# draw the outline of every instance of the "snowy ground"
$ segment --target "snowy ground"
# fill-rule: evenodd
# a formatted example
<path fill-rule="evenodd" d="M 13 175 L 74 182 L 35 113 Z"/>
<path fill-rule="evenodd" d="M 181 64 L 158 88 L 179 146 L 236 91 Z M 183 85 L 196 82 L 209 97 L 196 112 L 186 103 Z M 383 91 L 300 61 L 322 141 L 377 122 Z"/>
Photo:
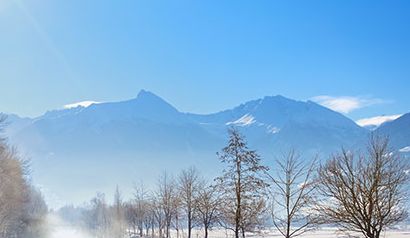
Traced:
<path fill-rule="evenodd" d="M 94 237 L 79 229 L 75 227 L 70 226 L 66 224 L 60 219 L 54 215 L 50 215 L 48 219 L 50 230 L 50 234 L 47 238 L 94 238 Z M 337 234 L 336 229 L 322 229 L 314 232 L 310 232 L 298 237 L 305 238 L 337 238 L 348 237 L 342 234 Z M 396 230 L 394 231 L 388 231 L 384 233 L 382 237 L 389 238 L 410 238 L 410 230 Z M 227 233 L 223 230 L 215 230 L 210 232 L 209 238 L 232 238 L 232 234 Z M 265 232 L 262 234 L 250 234 L 246 237 L 253 238 L 277 238 L 281 237 L 278 233 L 270 232 Z M 201 238 L 203 233 L 196 229 L 193 233 L 193 238 Z M 173 238 L 177 238 L 176 234 L 172 234 Z M 187 236 L 181 235 L 180 238 L 184 238 Z"/>
<path fill-rule="evenodd" d="M 53 215 L 49 215 L 48 218 L 49 236 L 45 238 L 95 238 L 83 231 L 75 227 L 68 225 L 61 220 L 58 216 Z"/>
<path fill-rule="evenodd" d="M 323 229 L 313 232 L 306 233 L 297 237 L 304 238 L 338 238 L 349 237 L 344 234 L 339 233 L 333 229 Z M 389 231 L 382 235 L 381 237 L 392 238 L 410 238 L 410 231 Z M 279 233 L 275 232 L 269 232 L 268 234 L 258 235 L 249 235 L 246 237 L 253 238 L 278 238 L 282 236 Z M 226 238 L 228 237 L 222 232 L 212 232 L 210 236 L 210 238 Z M 200 238 L 202 237 L 199 233 L 196 238 Z M 233 236 L 228 236 L 230 238 Z M 362 236 L 357 236 L 360 237 Z"/>

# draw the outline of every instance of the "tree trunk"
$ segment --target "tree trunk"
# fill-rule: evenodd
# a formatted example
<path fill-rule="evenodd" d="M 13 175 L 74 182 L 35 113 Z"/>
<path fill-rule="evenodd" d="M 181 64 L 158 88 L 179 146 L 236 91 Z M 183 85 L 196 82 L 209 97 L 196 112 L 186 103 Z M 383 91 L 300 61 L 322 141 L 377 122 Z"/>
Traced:
<path fill-rule="evenodd" d="M 239 238 L 240 229 L 241 213 L 241 163 L 237 155 L 236 157 L 237 161 L 236 162 L 237 183 L 236 188 L 236 192 L 237 204 L 235 218 L 235 238 Z"/>
<path fill-rule="evenodd" d="M 191 211 L 189 211 L 188 214 L 188 238 L 191 238 L 192 226 Z"/>
<path fill-rule="evenodd" d="M 239 238 L 239 228 L 237 224 L 235 227 L 235 238 Z"/>
<path fill-rule="evenodd" d="M 154 225 L 151 225 L 151 237 L 153 238 L 155 234 L 154 227 Z"/>
<path fill-rule="evenodd" d="M 175 228 L 177 232 L 177 238 L 179 238 L 179 221 L 178 216 L 177 214 L 175 220 L 176 218 L 176 227 Z"/>

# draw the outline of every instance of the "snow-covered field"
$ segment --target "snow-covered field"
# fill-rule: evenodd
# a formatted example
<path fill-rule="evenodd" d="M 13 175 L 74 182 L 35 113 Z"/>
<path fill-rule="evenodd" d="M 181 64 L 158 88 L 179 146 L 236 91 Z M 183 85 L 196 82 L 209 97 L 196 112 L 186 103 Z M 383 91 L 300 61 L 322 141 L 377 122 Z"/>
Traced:
<path fill-rule="evenodd" d="M 340 238 L 344 237 L 347 238 L 348 236 L 344 234 L 339 233 L 334 229 L 322 229 L 312 232 L 314 231 L 307 233 L 297 237 L 306 238 Z M 410 230 L 405 230 L 407 231 L 389 231 L 385 233 L 380 237 L 393 238 L 410 238 Z M 247 235 L 247 237 L 252 238 L 277 238 L 282 237 L 279 233 L 275 232 L 268 232 L 270 233 L 263 234 Z M 211 232 L 210 237 L 211 238 L 230 238 L 233 236 L 228 236 L 223 232 Z M 200 238 L 202 237 L 199 233 L 195 238 Z M 362 236 L 357 236 L 360 237 Z"/>
<path fill-rule="evenodd" d="M 57 216 L 53 215 L 49 215 L 47 221 L 48 219 L 49 234 L 47 238 L 95 238 L 78 228 L 69 225 L 64 222 Z"/>
<path fill-rule="evenodd" d="M 54 215 L 50 215 L 48 218 L 50 233 L 47 238 L 95 238 L 86 232 L 79 229 L 66 224 L 60 219 Z M 329 229 L 323 229 L 312 232 L 307 233 L 298 237 L 305 238 L 327 238 L 348 237 L 343 234 L 338 234 L 336 230 L 328 228 Z M 391 238 L 410 238 L 410 230 L 392 230 L 384 233 L 382 237 Z M 271 237 L 276 238 L 282 237 L 278 233 L 272 232 L 264 232 L 261 234 L 250 234 L 246 237 L 253 238 L 267 238 Z M 210 232 L 210 238 L 232 238 L 232 234 L 224 232 L 226 230 L 215 230 Z M 203 233 L 199 230 L 195 230 L 193 233 L 193 238 L 201 238 Z M 177 238 L 176 234 L 172 234 L 173 238 Z M 180 238 L 185 238 L 185 235 L 181 235 Z"/>

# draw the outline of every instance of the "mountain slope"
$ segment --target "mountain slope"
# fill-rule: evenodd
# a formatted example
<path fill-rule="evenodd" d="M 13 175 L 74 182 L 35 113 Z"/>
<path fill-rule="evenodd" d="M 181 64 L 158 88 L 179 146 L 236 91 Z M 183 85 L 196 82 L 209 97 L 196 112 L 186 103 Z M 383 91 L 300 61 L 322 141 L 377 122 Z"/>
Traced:
<path fill-rule="evenodd" d="M 403 115 L 395 120 L 384 123 L 378 128 L 374 131 L 378 134 L 384 135 L 389 137 L 390 140 L 395 149 L 401 150 L 405 152 L 410 152 L 410 113 L 408 113 Z M 406 151 L 405 147 L 408 147 L 408 151 Z"/>
<path fill-rule="evenodd" d="M 225 126 L 236 126 L 241 128 L 249 138 L 249 140 L 263 151 L 267 150 L 274 152 L 280 149 L 296 148 L 302 152 L 309 150 L 312 151 L 320 151 L 328 153 L 343 146 L 351 146 L 364 139 L 367 131 L 359 126 L 349 119 L 342 115 L 310 101 L 306 102 L 302 102 L 289 99 L 282 96 L 273 96 L 248 102 L 232 109 L 217 113 L 208 115 L 191 115 L 192 118 L 209 130 L 218 133 L 225 133 Z"/>
<path fill-rule="evenodd" d="M 25 121 L 9 132 L 10 139 L 27 155 L 31 156 L 35 181 L 48 189 L 53 193 L 70 201 L 85 201 L 97 191 L 109 192 L 118 184 L 126 188 L 131 188 L 133 182 L 143 179 L 149 184 L 155 184 L 156 175 L 165 169 L 172 172 L 194 164 L 211 177 L 218 173 L 220 166 L 215 154 L 223 147 L 226 140 L 226 128 L 233 126 L 238 127 L 246 136 L 252 148 L 257 149 L 267 164 L 271 164 L 276 155 L 293 147 L 308 159 L 320 151 L 323 158 L 343 146 L 351 147 L 366 138 L 368 131 L 358 126 L 354 122 L 342 115 L 312 102 L 295 101 L 281 96 L 268 97 L 247 102 L 232 109 L 207 115 L 200 115 L 181 112 L 159 97 L 147 91 L 141 91 L 135 99 L 119 102 L 93 104 L 87 107 L 79 107 L 68 109 L 51 111 L 37 118 Z"/>

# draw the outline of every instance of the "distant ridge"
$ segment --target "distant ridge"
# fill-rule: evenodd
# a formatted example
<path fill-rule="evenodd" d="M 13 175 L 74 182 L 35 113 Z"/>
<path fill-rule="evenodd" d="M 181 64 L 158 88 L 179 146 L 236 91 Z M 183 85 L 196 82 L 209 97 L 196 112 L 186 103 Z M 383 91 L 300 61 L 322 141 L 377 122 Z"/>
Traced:
<path fill-rule="evenodd" d="M 149 91 L 141 90 L 135 98 L 126 101 L 92 104 L 86 107 L 77 107 L 50 111 L 39 117 L 32 119 L 23 119 L 13 115 L 9 119 L 11 124 L 7 131 L 10 141 L 17 146 L 23 153 L 31 158 L 34 173 L 33 178 L 35 182 L 44 186 L 57 197 L 64 197 L 71 201 L 85 201 L 97 191 L 109 191 L 117 184 L 132 187 L 132 183 L 141 179 L 155 184 L 156 174 L 167 168 L 170 172 L 193 165 L 199 167 L 209 175 L 217 172 L 219 164 L 215 154 L 226 142 L 226 128 L 236 125 L 247 138 L 251 147 L 257 150 L 268 165 L 275 157 L 291 148 L 297 149 L 299 153 L 308 159 L 319 153 L 322 159 L 326 159 L 329 154 L 338 150 L 342 147 L 353 148 L 365 141 L 370 132 L 343 115 L 310 101 L 297 101 L 281 96 L 268 96 L 243 103 L 233 108 L 218 112 L 204 115 L 181 112 L 160 97 Z M 396 149 L 400 149 L 410 145 L 410 114 L 406 114 L 394 121 L 384 124 L 375 131 L 390 135 Z M 105 175 L 102 179 L 92 178 L 89 174 L 101 174 Z"/>

